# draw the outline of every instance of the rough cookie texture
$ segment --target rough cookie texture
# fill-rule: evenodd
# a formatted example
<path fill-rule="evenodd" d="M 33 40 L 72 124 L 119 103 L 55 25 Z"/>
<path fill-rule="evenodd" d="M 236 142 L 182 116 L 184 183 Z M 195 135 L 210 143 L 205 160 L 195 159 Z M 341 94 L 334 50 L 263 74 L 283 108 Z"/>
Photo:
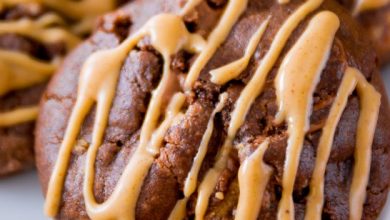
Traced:
<path fill-rule="evenodd" d="M 215 126 L 206 157 L 201 167 L 200 180 L 213 164 L 215 156 L 225 139 L 234 103 L 268 49 L 277 31 L 291 12 L 305 1 L 297 0 L 282 6 L 275 1 L 250 0 L 248 7 L 226 40 L 203 70 L 192 91 L 187 98 L 184 118 L 172 126 L 165 135 L 161 152 L 155 160 L 144 182 L 136 209 L 136 219 L 167 219 L 176 202 L 183 197 L 182 189 L 210 117 L 221 93 L 227 91 L 229 96 L 227 104 L 215 118 Z M 364 208 L 364 219 L 376 219 L 386 200 L 390 176 L 389 170 L 390 124 L 388 101 L 376 66 L 376 55 L 369 45 L 367 37 L 361 34 L 361 29 L 341 6 L 332 1 L 325 1 L 319 10 L 329 10 L 335 12 L 342 22 L 334 42 L 330 56 L 314 95 L 314 104 L 310 131 L 306 136 L 294 189 L 294 196 L 296 219 L 303 219 L 308 191 L 321 129 L 326 119 L 347 65 L 360 69 L 368 80 L 382 93 L 382 104 L 374 141 L 370 178 Z M 128 34 L 138 29 L 152 16 L 164 12 L 178 12 L 185 2 L 174 0 L 136 0 L 117 12 L 108 15 L 100 21 L 100 29 L 68 58 L 60 71 L 54 76 L 41 102 L 41 111 L 38 123 L 36 143 L 37 163 L 43 191 L 46 192 L 49 180 L 77 94 L 77 85 L 80 69 L 87 57 L 97 50 L 117 46 Z M 162 57 L 148 43 L 146 38 L 127 57 L 122 68 L 104 139 L 97 156 L 94 192 L 98 202 L 103 202 L 110 196 L 124 168 L 138 145 L 140 130 L 152 90 L 157 86 L 162 70 Z M 287 137 L 286 125 L 274 125 L 274 120 L 277 109 L 274 81 L 281 60 L 305 28 L 311 16 L 299 25 L 290 38 L 281 56 L 269 75 L 263 93 L 256 99 L 234 141 L 235 147 L 244 146 L 239 153 L 235 149 L 231 154 L 226 169 L 220 177 L 214 192 L 221 192 L 225 195 L 223 200 L 211 197 L 206 219 L 232 219 L 238 198 L 237 172 L 240 164 L 267 136 L 271 142 L 263 160 L 275 170 L 266 189 L 259 219 L 275 219 L 281 192 L 281 184 Z M 349 100 L 336 132 L 325 179 L 325 200 L 322 219 L 347 219 L 349 210 L 348 205 L 349 189 L 351 181 L 357 122 L 359 115 L 359 97 L 354 93 Z M 92 111 L 85 121 L 73 151 L 64 187 L 58 219 L 88 219 L 84 204 L 82 190 L 86 151 L 90 142 L 95 111 Z M 218 86 L 210 82 L 209 71 L 240 58 L 246 47 L 246 43 L 257 28 L 271 13 L 272 17 L 269 26 L 248 67 L 237 79 L 223 86 Z M 226 1 L 214 0 L 205 0 L 191 13 L 184 18 L 189 30 L 207 36 L 218 21 Z M 195 56 L 181 51 L 174 56 L 171 66 L 179 80 L 184 77 Z M 190 220 L 194 216 L 195 193 L 191 198 L 187 208 L 187 215 Z"/>

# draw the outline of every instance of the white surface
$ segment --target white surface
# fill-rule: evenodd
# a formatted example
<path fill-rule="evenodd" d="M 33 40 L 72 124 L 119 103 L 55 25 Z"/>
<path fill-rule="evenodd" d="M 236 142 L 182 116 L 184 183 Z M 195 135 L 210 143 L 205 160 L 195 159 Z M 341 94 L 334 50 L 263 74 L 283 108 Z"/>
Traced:
<path fill-rule="evenodd" d="M 0 219 L 5 220 L 41 220 L 46 219 L 43 214 L 43 200 L 36 172 L 32 171 L 4 179 L 0 179 Z M 390 201 L 389 199 L 383 211 L 380 220 L 390 220 Z M 387 74 L 383 74 L 383 77 L 386 83 L 388 96 L 390 96 L 390 66 L 386 69 Z"/>
<path fill-rule="evenodd" d="M 4 179 L 0 179 L 0 219 L 5 220 L 38 220 L 45 219 L 43 212 L 43 197 L 40 188 L 38 178 L 35 171 L 31 171 L 18 175 L 12 176 Z"/>

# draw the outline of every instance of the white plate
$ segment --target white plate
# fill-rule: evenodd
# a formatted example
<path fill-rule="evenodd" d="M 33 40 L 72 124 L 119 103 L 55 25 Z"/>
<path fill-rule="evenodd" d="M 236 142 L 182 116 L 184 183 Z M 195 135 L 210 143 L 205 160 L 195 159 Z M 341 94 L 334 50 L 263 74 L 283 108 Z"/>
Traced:
<path fill-rule="evenodd" d="M 41 220 L 46 219 L 43 214 L 43 200 L 36 172 L 31 171 L 23 174 L 0 180 L 0 219 L 9 220 Z M 386 83 L 388 96 L 390 96 L 390 66 L 384 71 L 383 77 Z M 381 215 L 380 220 L 390 220 L 390 200 L 388 199 L 386 206 Z"/>

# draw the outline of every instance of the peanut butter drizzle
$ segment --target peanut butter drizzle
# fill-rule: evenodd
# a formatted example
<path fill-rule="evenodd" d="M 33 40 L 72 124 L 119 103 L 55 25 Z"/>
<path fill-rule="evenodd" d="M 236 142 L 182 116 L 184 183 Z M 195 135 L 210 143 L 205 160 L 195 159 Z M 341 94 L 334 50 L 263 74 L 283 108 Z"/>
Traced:
<path fill-rule="evenodd" d="M 272 168 L 267 165 L 263 162 L 263 158 L 266 151 L 269 145 L 269 140 L 265 140 L 262 144 L 261 143 L 253 154 L 250 157 L 246 159 L 240 167 L 238 172 L 239 190 L 240 194 L 235 217 L 236 220 L 246 219 L 244 220 L 256 220 L 260 212 L 262 201 L 263 195 L 267 185 L 270 177 L 272 173 Z"/>
<path fill-rule="evenodd" d="M 144 179 L 156 155 L 156 150 L 161 146 L 150 146 L 150 144 L 161 145 L 162 136 L 166 131 L 168 122 L 162 122 L 163 129 L 157 128 L 158 120 L 161 114 L 163 97 L 169 89 L 173 75 L 170 70 L 170 56 L 184 49 L 193 52 L 199 52 L 204 47 L 205 43 L 199 35 L 189 33 L 180 17 L 170 14 L 162 14 L 154 17 L 138 32 L 124 41 L 121 45 L 113 49 L 99 51 L 89 57 L 85 63 L 80 76 L 78 95 L 63 142 L 61 146 L 57 162 L 54 168 L 49 184 L 45 209 L 47 215 L 53 217 L 57 214 L 63 185 L 72 149 L 83 121 L 95 102 L 97 102 L 97 109 L 92 142 L 87 153 L 84 189 L 84 194 L 87 211 L 90 218 L 95 219 L 108 219 L 112 218 L 123 219 L 134 219 L 136 202 Z M 164 67 L 162 79 L 156 90 L 152 92 L 152 96 L 141 130 L 140 143 L 125 169 L 113 193 L 106 202 L 99 204 L 95 200 L 93 192 L 94 172 L 94 164 L 97 152 L 103 138 L 109 114 L 111 104 L 115 94 L 116 85 L 122 64 L 127 55 L 138 42 L 142 38 L 146 35 L 150 36 L 153 47 L 161 53 L 164 59 Z M 171 105 L 174 110 L 169 110 L 165 118 L 171 121 L 179 111 L 184 101 L 183 95 L 176 95 L 171 101 L 175 103 Z"/>
<path fill-rule="evenodd" d="M 6 21 L 0 22 L 0 34 L 12 33 L 32 38 L 38 41 L 43 43 L 47 43 L 64 42 L 69 50 L 74 47 L 81 41 L 78 37 L 71 33 L 67 30 L 61 27 L 50 27 L 53 25 L 58 24 L 62 22 L 59 17 L 53 14 L 47 14 L 37 20 L 23 19 L 16 21 Z"/>
<path fill-rule="evenodd" d="M 356 88 L 360 101 L 360 114 L 357 127 L 356 144 L 354 159 L 353 177 L 349 196 L 350 220 L 356 220 L 361 219 L 363 211 L 363 207 L 366 197 L 366 190 L 369 179 L 372 149 L 371 148 L 375 133 L 381 102 L 381 95 L 365 78 L 358 69 L 351 68 L 347 71 L 351 71 L 355 76 L 357 80 Z"/>
<path fill-rule="evenodd" d="M 282 182 L 282 197 L 279 204 L 278 219 L 294 219 L 294 203 L 292 197 L 296 175 L 300 159 L 300 156 L 306 133 L 309 129 L 313 95 L 316 86 L 320 79 L 321 73 L 324 68 L 329 57 L 335 34 L 339 27 L 340 22 L 337 16 L 333 12 L 325 11 L 319 13 L 313 17 L 305 31 L 286 56 L 282 63 L 275 81 L 275 85 L 279 108 L 279 111 L 275 120 L 277 124 L 287 120 L 289 136 Z"/>
<path fill-rule="evenodd" d="M 211 81 L 216 84 L 224 84 L 233 79 L 239 76 L 239 74 L 245 70 L 248 65 L 251 58 L 255 52 L 258 45 L 268 25 L 269 21 L 267 18 L 266 22 L 263 22 L 255 33 L 251 38 L 247 46 L 244 56 L 240 59 L 233 62 L 220 68 L 210 71 L 211 77 Z"/>
<path fill-rule="evenodd" d="M 29 56 L 22 53 L 12 51 L 0 50 L 0 66 L 1 70 L 0 79 L 0 96 L 14 90 L 26 88 L 32 85 L 34 85 L 47 80 L 55 70 L 57 66 L 55 63 L 52 64 L 39 61 L 34 59 Z"/>
<path fill-rule="evenodd" d="M 227 93 L 223 93 L 220 97 L 220 100 L 218 104 L 212 114 L 210 118 L 208 123 L 207 128 L 203 136 L 196 156 L 194 159 L 193 164 L 185 182 L 184 193 L 185 197 L 190 197 L 194 191 L 195 191 L 198 178 L 198 176 L 202 163 L 206 155 L 209 143 L 212 133 L 214 129 L 214 121 L 215 115 L 221 111 L 224 106 L 226 102 L 228 97 Z"/>
<path fill-rule="evenodd" d="M 317 151 L 317 158 L 310 186 L 310 193 L 308 199 L 305 219 L 310 220 L 317 220 L 321 219 L 323 203 L 324 183 L 324 178 L 326 167 L 328 161 L 336 130 L 342 114 L 347 104 L 350 95 L 356 88 L 360 99 L 361 108 L 358 125 L 356 144 L 354 172 L 350 194 L 350 200 L 349 204 L 350 210 L 350 220 L 361 219 L 363 205 L 365 198 L 366 188 L 369 176 L 371 157 L 371 147 L 379 112 L 380 102 L 381 95 L 376 91 L 374 87 L 369 84 L 361 73 L 355 68 L 348 67 L 345 73 L 336 98 L 330 112 L 326 123 L 323 129 L 319 144 Z"/>
<path fill-rule="evenodd" d="M 334 135 L 343 112 L 348 102 L 348 98 L 356 87 L 356 79 L 354 75 L 349 71 L 347 71 L 344 76 L 338 92 L 331 109 L 329 114 L 325 125 L 322 130 L 322 134 L 318 145 L 315 166 L 312 176 L 310 187 L 310 193 L 307 199 L 307 204 L 305 220 L 320 220 L 322 217 L 322 213 L 324 194 L 324 177 L 326 169 L 327 164 L 333 143 Z"/>
<path fill-rule="evenodd" d="M 69 120 L 65 135 L 60 147 L 58 157 L 51 176 L 48 187 L 45 206 L 45 213 L 50 217 L 55 217 L 57 213 L 60 202 L 62 190 L 71 153 L 82 124 L 85 118 L 95 102 L 97 102 L 97 112 L 96 119 L 102 124 L 95 123 L 93 131 L 93 139 L 95 140 L 93 146 L 96 145 L 97 132 L 95 127 L 98 128 L 100 135 L 107 122 L 107 118 L 101 118 L 103 114 L 108 114 L 108 109 L 111 105 L 113 97 L 115 93 L 116 84 L 123 59 L 142 37 L 141 33 L 136 35 L 128 39 L 118 47 L 113 49 L 99 51 L 91 55 L 85 63 L 80 74 L 77 99 Z"/>
<path fill-rule="evenodd" d="M 124 171 L 113 193 L 105 203 L 101 204 L 97 204 L 93 192 L 94 164 L 99 145 L 96 145 L 94 152 L 89 151 L 87 157 L 87 163 L 86 180 L 84 184 L 84 194 L 86 202 L 87 210 L 89 217 L 93 219 L 135 219 L 135 210 L 138 197 L 143 181 L 147 174 L 153 162 L 156 155 L 155 153 L 151 153 L 147 148 L 153 141 L 152 135 L 153 137 L 161 140 L 158 147 L 160 147 L 163 137 L 169 127 L 163 125 L 169 123 L 170 123 L 179 112 L 185 100 L 185 96 L 181 93 L 178 93 L 172 98 L 167 110 L 164 122 L 162 124 L 157 130 L 163 131 L 152 134 L 148 137 L 152 139 L 149 143 L 145 136 L 145 131 L 141 132 L 141 137 L 140 144 Z M 154 115 L 157 112 L 153 112 Z M 145 126 L 145 120 L 143 127 Z"/>
<path fill-rule="evenodd" d="M 38 110 L 39 110 L 37 106 L 34 106 L 30 107 L 26 107 L 17 109 L 9 112 L 1 113 L 0 114 L 0 127 L 4 127 L 22 123 L 35 120 L 38 114 Z"/>
<path fill-rule="evenodd" d="M 227 160 L 233 145 L 233 141 L 238 130 L 244 122 L 246 115 L 255 99 L 257 97 L 261 94 L 266 78 L 277 60 L 291 34 L 294 30 L 305 17 L 321 5 L 322 0 L 309 0 L 301 6 L 287 19 L 278 32 L 275 37 L 268 52 L 260 63 L 254 75 L 242 92 L 236 103 L 232 114 L 227 137 L 217 157 L 214 167 L 208 171 L 198 189 L 198 197 L 195 212 L 196 210 L 196 218 L 202 219 L 207 210 L 209 199 L 221 173 L 225 169 Z"/>
<path fill-rule="evenodd" d="M 215 28 L 210 34 L 207 41 L 207 45 L 195 61 L 190 70 L 186 79 L 185 84 L 186 91 L 190 91 L 193 86 L 193 84 L 197 79 L 201 71 L 214 54 L 218 48 L 225 40 L 228 36 L 231 30 L 241 15 L 245 10 L 247 6 L 248 0 L 230 0 L 218 24 Z"/>
<path fill-rule="evenodd" d="M 186 209 L 187 203 L 189 199 L 190 198 L 186 197 L 180 200 L 176 203 L 174 208 L 170 214 L 170 217 L 169 215 L 168 220 L 180 220 L 185 219 L 187 212 L 186 214 Z"/>
<path fill-rule="evenodd" d="M 390 3 L 390 0 L 356 0 L 355 8 L 354 9 L 353 14 L 356 15 L 366 11 L 378 9 L 387 5 Z"/>
<path fill-rule="evenodd" d="M 227 93 L 220 94 L 220 100 L 216 107 L 212 113 L 207 125 L 207 127 L 200 144 L 199 149 L 194 159 L 191 169 L 186 178 L 184 188 L 184 194 L 185 198 L 182 199 L 177 202 L 174 209 L 171 213 L 169 219 L 172 220 L 177 220 L 184 219 L 186 212 L 186 207 L 189 197 L 195 192 L 197 184 L 198 179 L 198 175 L 202 164 L 207 152 L 208 147 L 211 136 L 214 129 L 214 121 L 215 115 L 221 111 L 225 105 L 228 97 Z"/>
<path fill-rule="evenodd" d="M 179 111 L 182 107 L 185 101 L 185 95 L 182 93 L 178 93 L 173 96 L 172 101 L 171 101 L 165 116 L 165 119 L 158 128 L 153 133 L 151 137 L 150 143 L 147 148 L 148 152 L 152 155 L 157 155 L 160 151 L 160 146 L 162 145 L 164 136 L 166 132 L 169 128 L 176 120 L 178 118 L 180 118 Z"/>

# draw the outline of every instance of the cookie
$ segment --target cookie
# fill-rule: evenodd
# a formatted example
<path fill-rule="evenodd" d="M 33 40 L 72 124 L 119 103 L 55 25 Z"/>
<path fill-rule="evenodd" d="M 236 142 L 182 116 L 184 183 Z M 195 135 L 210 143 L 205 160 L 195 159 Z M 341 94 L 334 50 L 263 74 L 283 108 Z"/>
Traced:
<path fill-rule="evenodd" d="M 123 8 L 104 17 L 95 33 L 66 59 L 64 66 L 52 79 L 41 102 L 41 110 L 38 121 L 36 142 L 37 164 L 46 199 L 45 209 L 47 216 L 59 219 L 291 219 L 345 219 L 349 215 L 354 219 L 376 219 L 386 200 L 389 181 L 389 106 L 378 71 L 375 52 L 370 46 L 369 36 L 362 35 L 360 27 L 343 7 L 333 1 L 311 0 L 307 1 L 293 0 L 288 4 L 273 1 L 241 0 L 219 1 L 214 0 L 198 1 L 135 0 Z"/>

